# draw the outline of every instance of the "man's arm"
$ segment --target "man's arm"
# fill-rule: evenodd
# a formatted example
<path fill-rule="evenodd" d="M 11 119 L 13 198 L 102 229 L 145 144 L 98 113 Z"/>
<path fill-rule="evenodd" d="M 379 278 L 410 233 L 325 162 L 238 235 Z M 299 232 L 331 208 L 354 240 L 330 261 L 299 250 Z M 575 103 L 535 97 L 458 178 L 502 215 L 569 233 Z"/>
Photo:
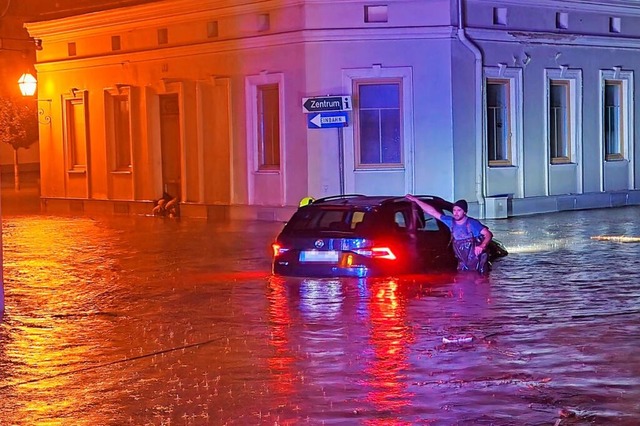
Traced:
<path fill-rule="evenodd" d="M 483 237 L 482 243 L 478 246 L 476 248 L 476 255 L 478 255 L 484 251 L 486 250 L 486 248 L 491 241 L 493 237 L 493 235 L 491 231 L 486 227 L 484 227 L 481 232 L 481 234 Z"/>
<path fill-rule="evenodd" d="M 437 219 L 440 220 L 442 216 L 442 214 L 432 206 L 420 200 L 414 196 L 410 194 L 408 194 L 404 197 L 411 201 L 417 204 L 424 212 Z"/>

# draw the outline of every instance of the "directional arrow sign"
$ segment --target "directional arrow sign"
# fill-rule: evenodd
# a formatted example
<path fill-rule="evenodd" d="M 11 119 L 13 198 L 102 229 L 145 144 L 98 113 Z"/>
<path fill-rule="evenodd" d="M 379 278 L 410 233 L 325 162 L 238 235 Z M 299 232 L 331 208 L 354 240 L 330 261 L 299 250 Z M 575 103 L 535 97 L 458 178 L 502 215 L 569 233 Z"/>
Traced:
<path fill-rule="evenodd" d="M 348 124 L 348 113 L 344 111 L 338 112 L 325 112 L 312 114 L 308 114 L 308 128 L 313 129 L 323 128 L 327 128 L 346 127 Z"/>
<path fill-rule="evenodd" d="M 310 113 L 328 111 L 348 111 L 352 109 L 351 96 L 328 96 L 326 97 L 303 98 L 302 102 L 303 112 Z"/>

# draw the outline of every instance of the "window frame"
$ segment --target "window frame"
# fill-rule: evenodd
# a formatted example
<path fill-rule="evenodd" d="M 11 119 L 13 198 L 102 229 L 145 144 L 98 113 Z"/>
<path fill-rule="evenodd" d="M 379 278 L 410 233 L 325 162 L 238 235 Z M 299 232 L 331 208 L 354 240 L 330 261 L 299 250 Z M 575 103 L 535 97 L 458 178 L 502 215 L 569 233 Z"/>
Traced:
<path fill-rule="evenodd" d="M 404 163 L 401 167 L 393 168 L 357 168 L 355 148 L 357 136 L 353 125 L 338 130 L 342 134 L 344 145 L 344 164 L 345 168 L 344 179 L 346 192 L 356 192 L 361 185 L 368 186 L 369 176 L 379 176 L 384 179 L 384 175 L 397 175 L 404 183 L 403 192 L 410 193 L 414 191 L 414 174 L 415 166 L 414 161 L 415 149 L 414 118 L 413 67 L 408 66 L 384 67 L 379 63 L 365 68 L 342 68 L 342 94 L 353 96 L 353 84 L 354 80 L 386 78 L 398 78 L 402 80 L 402 127 L 403 155 Z M 352 118 L 356 111 L 351 111 Z M 356 182 L 368 182 L 361 184 Z"/>
<path fill-rule="evenodd" d="M 485 145 L 486 164 L 490 168 L 519 167 L 522 156 L 522 121 L 523 117 L 522 88 L 522 68 L 508 68 L 503 64 L 499 67 L 488 67 L 484 68 L 483 90 L 484 135 Z M 504 82 L 508 84 L 507 102 L 508 102 L 506 115 L 508 121 L 507 160 L 489 160 L 489 151 L 490 147 L 488 129 L 488 113 L 487 84 L 493 82 Z"/>
<path fill-rule="evenodd" d="M 250 172 L 257 174 L 264 174 L 283 173 L 283 166 L 286 164 L 285 149 L 286 144 L 284 102 L 285 98 L 284 79 L 284 74 L 280 73 L 264 74 L 246 77 L 246 86 L 247 124 L 247 147 L 250 154 L 248 157 Z M 259 151 L 260 144 L 259 139 L 259 120 L 258 97 L 258 88 L 262 86 L 275 85 L 278 87 L 278 100 L 279 104 L 278 109 L 279 143 L 278 149 L 279 155 L 279 162 L 278 166 L 261 167 Z"/>
<path fill-rule="evenodd" d="M 577 164 L 580 157 L 582 135 L 581 130 L 582 109 L 581 105 L 582 101 L 582 74 L 581 70 L 570 70 L 562 66 L 559 70 L 545 70 L 545 122 L 546 140 L 547 160 L 550 165 Z M 567 137 L 565 150 L 566 155 L 552 157 L 552 153 L 551 144 L 552 140 L 551 135 L 552 130 L 551 125 L 551 89 L 552 85 L 564 85 L 566 88 L 567 118 L 566 129 Z"/>
<path fill-rule="evenodd" d="M 553 164 L 564 164 L 571 163 L 573 151 L 571 146 L 572 134 L 572 124 L 571 113 L 572 109 L 570 92 L 571 94 L 570 82 L 566 80 L 561 80 L 551 79 L 548 86 L 549 90 L 548 105 L 547 111 L 548 115 L 548 136 L 550 155 L 550 162 Z M 558 125 L 554 125 L 558 120 L 552 120 L 551 116 L 558 116 L 552 113 L 554 108 L 557 108 L 553 104 L 553 86 L 563 88 L 563 102 L 566 106 L 561 117 L 564 124 L 560 130 Z M 561 139 L 557 135 L 564 133 Z M 555 141 L 556 148 L 552 149 Z M 555 133 L 556 137 L 552 137 Z"/>
<path fill-rule="evenodd" d="M 487 148 L 488 162 L 489 166 L 509 166 L 513 165 L 512 123 L 511 91 L 511 81 L 508 79 L 485 78 L 485 90 L 487 94 L 485 98 L 485 124 L 487 143 Z M 499 85 L 505 87 L 505 100 L 504 113 L 506 132 L 506 136 L 503 142 L 504 146 L 502 147 L 505 153 L 505 158 L 495 159 L 491 159 L 491 149 L 495 146 L 489 138 L 490 133 L 489 112 L 490 108 L 497 108 L 489 105 L 488 89 L 489 85 Z"/>
<path fill-rule="evenodd" d="M 603 142 L 605 161 L 618 161 L 624 159 L 625 151 L 624 146 L 625 142 L 624 127 L 624 119 L 623 114 L 625 109 L 624 102 L 623 82 L 619 80 L 605 80 L 603 88 L 604 92 L 602 108 L 603 115 Z M 607 87 L 614 87 L 618 95 L 618 101 L 617 105 L 607 105 Z M 608 108 L 617 108 L 618 110 L 614 120 L 608 120 Z M 608 136 L 615 132 L 615 141 L 610 141 Z M 615 121 L 615 129 L 610 129 L 610 122 Z M 615 148 L 611 150 L 609 148 L 615 143 Z"/>
<path fill-rule="evenodd" d="M 402 77 L 385 77 L 383 78 L 357 78 L 352 81 L 352 90 L 354 102 L 356 109 L 353 114 L 354 128 L 354 152 L 355 168 L 358 170 L 374 170 L 395 169 L 404 168 L 405 160 L 404 111 L 403 86 L 404 82 Z M 382 162 L 376 163 L 363 163 L 361 156 L 361 136 L 360 111 L 361 111 L 359 89 L 362 86 L 380 85 L 383 84 L 397 84 L 399 97 L 398 102 L 398 116 L 400 141 L 398 149 L 401 161 L 393 163 L 386 163 Z M 382 140 L 379 147 L 382 151 Z M 382 111 L 383 107 L 377 110 Z"/>
<path fill-rule="evenodd" d="M 281 165 L 280 152 L 280 138 L 282 133 L 280 127 L 280 108 L 281 102 L 279 94 L 279 88 L 277 83 L 256 85 L 256 110 L 257 118 L 256 123 L 257 127 L 256 132 L 256 136 L 258 161 L 257 166 L 259 170 L 279 170 Z M 274 140 L 266 135 L 267 127 L 271 127 L 265 118 L 271 116 L 275 111 L 276 125 L 277 136 Z M 264 95 L 268 93 L 272 94 L 274 91 L 277 96 L 276 101 L 276 110 L 272 111 L 265 108 L 265 103 L 271 100 Z M 268 106 L 273 107 L 273 105 Z"/>
<path fill-rule="evenodd" d="M 89 168 L 90 158 L 89 129 L 89 114 L 87 98 L 87 91 L 75 91 L 70 94 L 63 95 L 62 99 L 63 103 L 64 125 L 64 130 L 63 134 L 65 151 L 66 169 L 69 174 L 79 173 L 86 174 Z M 82 106 L 81 114 L 82 122 L 78 123 L 76 116 L 76 106 Z M 84 162 L 78 161 L 78 148 L 83 148 Z M 82 141 L 77 140 L 78 136 L 82 136 Z M 79 129 L 76 124 L 81 124 Z"/>
<path fill-rule="evenodd" d="M 615 67 L 613 70 L 600 70 L 600 102 L 601 120 L 600 127 L 601 149 L 604 162 L 611 162 L 624 161 L 629 160 L 631 152 L 631 142 L 633 139 L 633 132 L 634 90 L 633 71 L 622 71 Z M 619 152 L 615 153 L 607 153 L 607 132 L 605 115 L 606 101 L 606 87 L 609 82 L 612 82 L 619 86 L 621 110 L 619 121 L 620 122 L 618 134 L 619 142 Z"/>
<path fill-rule="evenodd" d="M 104 90 L 105 120 L 105 128 L 107 137 L 109 166 L 111 173 L 131 173 L 133 166 L 133 142 L 132 125 L 134 121 L 132 114 L 132 98 L 131 89 L 128 85 L 124 87 L 108 88 Z M 120 140 L 121 132 L 116 128 L 118 121 L 117 115 L 115 110 L 116 102 L 125 99 L 128 104 L 128 119 L 127 132 L 128 140 L 124 141 Z M 129 164 L 125 165 L 118 163 L 122 146 L 128 151 Z"/>

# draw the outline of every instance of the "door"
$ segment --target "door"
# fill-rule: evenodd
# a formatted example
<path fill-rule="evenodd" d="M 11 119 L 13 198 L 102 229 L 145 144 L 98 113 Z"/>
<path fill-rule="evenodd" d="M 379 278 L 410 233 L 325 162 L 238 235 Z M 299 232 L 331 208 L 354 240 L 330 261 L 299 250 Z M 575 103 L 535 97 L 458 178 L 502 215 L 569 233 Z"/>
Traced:
<path fill-rule="evenodd" d="M 413 206 L 413 213 L 416 219 L 415 223 L 418 252 L 422 261 L 422 265 L 429 269 L 433 268 L 438 269 L 445 269 L 454 267 L 457 263 L 451 244 L 451 235 L 449 230 L 446 225 L 429 215 L 425 215 L 423 211 L 415 203 Z"/>
<path fill-rule="evenodd" d="M 423 260 L 417 238 L 414 218 L 411 204 L 407 202 L 397 202 L 390 205 L 390 216 L 392 220 L 389 233 L 396 242 L 391 248 L 396 253 L 398 263 L 403 266 L 403 271 L 412 272 L 419 272 L 423 270 Z"/>
<path fill-rule="evenodd" d="M 168 94 L 164 95 L 160 95 L 160 119 L 161 141 L 162 171 L 162 177 L 163 191 L 173 197 L 178 197 L 181 201 L 181 166 L 182 160 L 180 138 L 180 126 L 179 99 L 178 94 Z"/>

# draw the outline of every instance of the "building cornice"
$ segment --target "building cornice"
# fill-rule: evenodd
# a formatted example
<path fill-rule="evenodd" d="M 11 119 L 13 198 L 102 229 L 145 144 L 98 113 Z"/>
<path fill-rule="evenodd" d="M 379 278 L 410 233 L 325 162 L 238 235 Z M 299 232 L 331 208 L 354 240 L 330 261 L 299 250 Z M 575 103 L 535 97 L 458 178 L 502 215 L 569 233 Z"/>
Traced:
<path fill-rule="evenodd" d="M 619 36 L 609 36 L 587 35 L 572 33 L 559 33 L 541 32 L 518 30 L 498 30 L 474 28 L 467 28 L 466 30 L 469 36 L 474 40 L 480 42 L 495 42 L 514 43 L 528 45 L 559 45 L 589 47 L 605 47 L 627 49 L 640 50 L 640 38 L 636 38 Z"/>
<path fill-rule="evenodd" d="M 147 49 L 135 51 L 125 51 L 115 54 L 90 56 L 36 63 L 35 68 L 40 73 L 51 72 L 63 70 L 87 68 L 152 61 L 163 61 L 190 56 L 226 53 L 234 51 L 297 44 L 327 42 L 362 42 L 381 41 L 451 39 L 456 38 L 456 28 L 448 26 L 424 28 L 398 28 L 339 30 L 309 30 L 238 39 L 207 42 L 162 48 Z"/>
<path fill-rule="evenodd" d="M 605 1 L 591 0 L 536 0 L 534 8 L 552 8 L 561 11 L 565 11 L 594 12 L 621 13 L 628 16 L 640 16 L 640 3 L 636 0 L 609 0 Z M 512 6 L 532 7 L 532 0 L 467 0 L 467 2 L 482 3 L 488 3 L 495 7 L 504 5 L 505 6 L 514 5 Z"/>
<path fill-rule="evenodd" d="M 24 26 L 32 37 L 54 41 L 98 35 L 103 35 L 105 31 L 116 32 L 149 27 L 155 27 L 204 19 L 212 20 L 229 16 L 268 11 L 304 4 L 304 0 L 178 0 L 170 0 L 161 2 L 138 5 L 45 21 L 25 23 Z"/>

